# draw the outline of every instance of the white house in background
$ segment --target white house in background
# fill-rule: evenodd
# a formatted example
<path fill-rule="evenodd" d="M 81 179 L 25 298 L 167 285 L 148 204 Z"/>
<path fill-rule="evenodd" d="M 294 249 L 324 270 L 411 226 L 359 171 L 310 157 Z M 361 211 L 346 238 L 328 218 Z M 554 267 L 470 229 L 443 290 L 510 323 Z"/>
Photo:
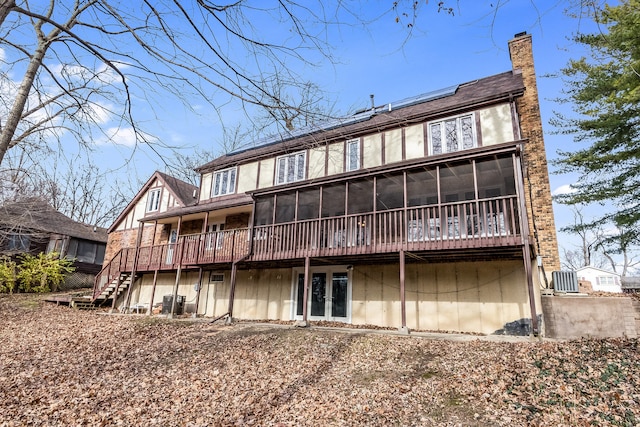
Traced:
<path fill-rule="evenodd" d="M 588 281 L 591 283 L 593 291 L 607 292 L 622 293 L 621 284 L 621 276 L 614 272 L 598 268 L 587 266 L 576 270 L 577 277 L 581 281 Z"/>

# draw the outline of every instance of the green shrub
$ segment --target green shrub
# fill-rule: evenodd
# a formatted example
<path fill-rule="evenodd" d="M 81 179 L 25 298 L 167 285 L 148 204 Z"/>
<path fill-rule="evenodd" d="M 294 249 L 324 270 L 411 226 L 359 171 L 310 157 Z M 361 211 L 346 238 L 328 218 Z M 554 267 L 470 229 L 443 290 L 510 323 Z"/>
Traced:
<path fill-rule="evenodd" d="M 0 257 L 0 293 L 13 293 L 16 283 L 16 263 L 8 257 Z"/>
<path fill-rule="evenodd" d="M 17 279 L 20 289 L 26 292 L 45 292 L 56 291 L 58 287 L 64 280 L 66 276 L 76 270 L 72 265 L 73 261 L 65 258 L 61 259 L 57 253 L 53 252 L 47 254 L 41 253 L 35 256 L 28 254 L 21 255 L 18 267 Z"/>

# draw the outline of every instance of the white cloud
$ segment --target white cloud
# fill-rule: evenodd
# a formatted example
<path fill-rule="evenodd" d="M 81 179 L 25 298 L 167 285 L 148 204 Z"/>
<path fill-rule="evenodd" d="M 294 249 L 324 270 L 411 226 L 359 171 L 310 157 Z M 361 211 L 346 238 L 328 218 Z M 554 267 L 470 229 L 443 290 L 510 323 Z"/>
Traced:
<path fill-rule="evenodd" d="M 139 142 L 152 144 L 158 142 L 157 138 L 149 134 L 138 131 L 137 135 L 133 127 L 111 127 L 103 131 L 105 135 L 94 142 L 99 145 L 103 145 L 112 144 L 130 147 L 134 146 Z"/>
<path fill-rule="evenodd" d="M 555 196 L 569 194 L 575 193 L 577 190 L 573 188 L 572 184 L 564 184 L 566 185 L 561 185 L 561 186 L 552 191 L 552 195 Z"/>
<path fill-rule="evenodd" d="M 105 136 L 96 141 L 97 144 L 103 144 L 113 143 L 118 145 L 122 145 L 131 147 L 135 145 L 137 141 L 135 131 L 132 127 L 112 127 L 105 130 Z"/>

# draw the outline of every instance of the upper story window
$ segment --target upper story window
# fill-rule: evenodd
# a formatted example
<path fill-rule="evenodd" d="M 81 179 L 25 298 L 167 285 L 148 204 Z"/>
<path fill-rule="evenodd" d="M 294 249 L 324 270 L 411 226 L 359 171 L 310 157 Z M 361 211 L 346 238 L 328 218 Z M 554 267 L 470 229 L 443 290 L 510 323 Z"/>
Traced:
<path fill-rule="evenodd" d="M 347 141 L 347 147 L 346 170 L 351 171 L 356 170 L 360 168 L 360 143 L 359 139 L 356 139 Z"/>
<path fill-rule="evenodd" d="M 237 171 L 236 167 L 231 168 L 219 171 L 214 174 L 213 187 L 212 186 L 211 196 L 214 197 L 229 194 L 235 193 L 236 171 Z"/>
<path fill-rule="evenodd" d="M 299 181 L 305 179 L 306 167 L 306 151 L 302 151 L 292 154 L 278 157 L 277 160 L 276 184 L 281 184 Z"/>
<path fill-rule="evenodd" d="M 158 189 L 160 188 L 149 191 L 147 199 L 146 212 L 154 212 L 159 210 L 160 197 L 161 193 L 161 189 Z"/>
<path fill-rule="evenodd" d="M 477 141 L 475 129 L 475 123 L 473 114 L 469 114 L 430 123 L 429 128 L 430 154 L 436 154 L 449 153 L 472 148 L 477 147 Z"/>

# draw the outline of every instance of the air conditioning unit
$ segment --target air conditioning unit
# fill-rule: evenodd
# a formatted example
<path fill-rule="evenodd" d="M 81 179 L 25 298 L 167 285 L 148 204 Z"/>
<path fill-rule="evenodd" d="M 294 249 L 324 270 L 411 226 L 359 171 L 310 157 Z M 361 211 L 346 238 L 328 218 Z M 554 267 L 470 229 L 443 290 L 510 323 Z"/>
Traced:
<path fill-rule="evenodd" d="M 576 272 L 572 271 L 553 271 L 552 274 L 552 278 L 554 290 L 557 292 L 578 293 L 579 291 L 579 286 Z"/>

